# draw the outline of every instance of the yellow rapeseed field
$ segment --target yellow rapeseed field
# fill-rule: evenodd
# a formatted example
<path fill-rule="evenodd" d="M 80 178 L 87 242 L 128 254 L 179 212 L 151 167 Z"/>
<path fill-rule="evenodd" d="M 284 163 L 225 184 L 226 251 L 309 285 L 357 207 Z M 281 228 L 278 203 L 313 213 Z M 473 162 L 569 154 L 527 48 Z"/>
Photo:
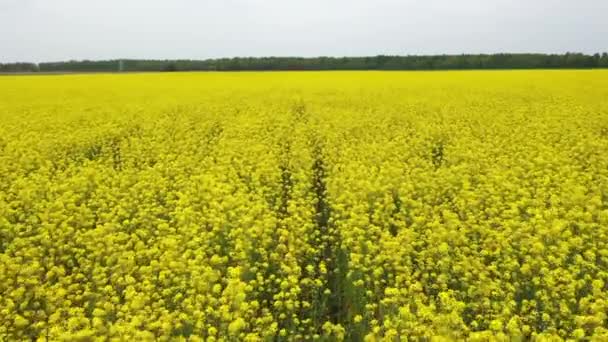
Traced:
<path fill-rule="evenodd" d="M 391 341 L 422 340 L 521 341 L 608 340 L 608 71 L 470 71 L 464 72 L 333 72 L 108 74 L 0 77 L 0 341 L 300 341 L 304 340 Z"/>

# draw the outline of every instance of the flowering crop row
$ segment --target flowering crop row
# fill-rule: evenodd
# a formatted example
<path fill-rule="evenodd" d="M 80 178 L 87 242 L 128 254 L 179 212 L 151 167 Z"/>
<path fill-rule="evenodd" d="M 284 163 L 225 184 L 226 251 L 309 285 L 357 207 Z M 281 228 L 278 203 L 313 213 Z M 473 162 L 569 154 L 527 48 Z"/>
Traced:
<path fill-rule="evenodd" d="M 439 340 L 608 340 L 608 75 L 605 71 L 513 71 L 505 72 L 441 72 L 433 73 L 383 72 L 93 75 L 0 77 L 0 340 L 161 341 Z"/>

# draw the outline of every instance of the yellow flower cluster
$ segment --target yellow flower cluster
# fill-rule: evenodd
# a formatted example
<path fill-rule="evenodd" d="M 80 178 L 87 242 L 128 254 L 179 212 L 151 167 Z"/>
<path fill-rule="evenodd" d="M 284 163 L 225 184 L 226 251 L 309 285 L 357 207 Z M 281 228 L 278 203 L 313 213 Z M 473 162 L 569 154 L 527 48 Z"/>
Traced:
<path fill-rule="evenodd" d="M 608 71 L 486 71 L 482 72 L 181 73 L 161 74 L 41 76 L 0 77 L 0 341 L 270 341 L 335 340 L 364 341 L 431 340 L 511 341 L 608 340 Z"/>

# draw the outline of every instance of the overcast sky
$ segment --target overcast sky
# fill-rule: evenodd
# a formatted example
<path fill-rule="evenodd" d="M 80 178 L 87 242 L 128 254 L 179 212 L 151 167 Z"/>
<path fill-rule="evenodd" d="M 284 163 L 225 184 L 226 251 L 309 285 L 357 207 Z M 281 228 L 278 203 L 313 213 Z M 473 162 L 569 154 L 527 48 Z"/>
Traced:
<path fill-rule="evenodd" d="M 512 52 L 536 52 L 559 53 L 573 51 L 590 53 L 608 50 L 608 0 L 424 0 L 213 0 L 0 0 L 0 61 L 49 61 L 74 59 L 145 58 L 163 59 L 184 58 L 195 59 L 240 56 L 342 56 L 392 54 L 441 54 Z"/>

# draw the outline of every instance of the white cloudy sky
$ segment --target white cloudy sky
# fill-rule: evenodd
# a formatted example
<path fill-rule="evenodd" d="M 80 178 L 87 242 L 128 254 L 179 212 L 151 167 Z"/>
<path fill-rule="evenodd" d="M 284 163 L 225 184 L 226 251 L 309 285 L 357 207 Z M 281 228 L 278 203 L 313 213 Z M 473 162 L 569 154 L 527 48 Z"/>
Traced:
<path fill-rule="evenodd" d="M 561 52 L 574 51 L 590 53 L 608 50 L 608 0 L 424 0 L 176 0 L 0 0 L 0 62 L 124 58 L 198 58 L 245 56 L 340 56 L 390 54 L 486 53 L 499 52 Z"/>

